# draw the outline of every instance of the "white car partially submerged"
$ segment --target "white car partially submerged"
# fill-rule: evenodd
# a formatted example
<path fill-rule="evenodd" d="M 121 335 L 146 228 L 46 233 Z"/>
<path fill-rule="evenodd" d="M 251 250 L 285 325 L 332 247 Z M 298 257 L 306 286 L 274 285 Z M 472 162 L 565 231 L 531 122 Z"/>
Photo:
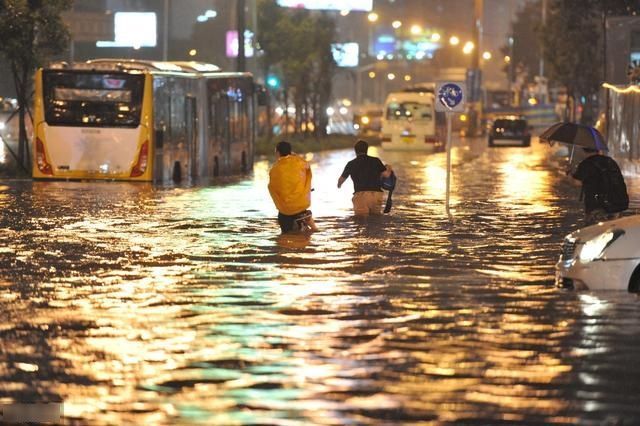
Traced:
<path fill-rule="evenodd" d="M 566 236 L 563 243 L 562 253 L 556 267 L 556 283 L 558 287 L 580 290 L 626 290 L 632 292 L 640 292 L 640 215 L 634 215 L 600 223 L 580 229 Z"/>

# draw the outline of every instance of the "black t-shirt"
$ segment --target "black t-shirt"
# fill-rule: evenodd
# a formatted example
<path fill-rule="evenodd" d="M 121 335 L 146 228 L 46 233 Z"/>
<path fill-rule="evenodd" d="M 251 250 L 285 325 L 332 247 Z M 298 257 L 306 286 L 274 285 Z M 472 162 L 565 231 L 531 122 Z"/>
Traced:
<path fill-rule="evenodd" d="M 369 191 L 382 191 L 380 183 L 380 174 L 386 170 L 386 168 L 379 158 L 369 156 L 363 154 L 348 162 L 341 176 L 346 179 L 347 177 L 351 176 L 354 186 L 354 192 Z"/>
<path fill-rule="evenodd" d="M 596 194 L 603 194 L 605 190 L 600 167 L 603 169 L 612 168 L 620 169 L 617 164 L 612 158 L 602 155 L 593 155 L 585 158 L 578 166 L 572 177 L 581 181 L 585 205 L 585 211 L 590 212 L 597 208 L 602 208 L 601 204 L 596 198 Z"/>

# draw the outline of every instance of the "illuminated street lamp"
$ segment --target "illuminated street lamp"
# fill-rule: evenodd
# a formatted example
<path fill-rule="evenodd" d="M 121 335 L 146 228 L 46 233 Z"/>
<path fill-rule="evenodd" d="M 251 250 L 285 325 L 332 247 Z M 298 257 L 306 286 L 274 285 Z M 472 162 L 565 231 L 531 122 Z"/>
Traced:
<path fill-rule="evenodd" d="M 370 71 L 368 74 L 369 78 L 373 79 L 374 78 L 376 77 L 376 73 L 374 71 Z"/>
<path fill-rule="evenodd" d="M 470 54 L 473 52 L 475 45 L 474 47 L 474 43 L 469 41 L 468 43 L 467 41 L 463 47 L 463 53 L 466 54 Z"/>
<path fill-rule="evenodd" d="M 449 40 L 449 42 L 452 46 L 456 46 L 460 43 L 460 39 L 456 36 L 451 36 Z"/>
<path fill-rule="evenodd" d="M 395 29 L 397 29 L 401 27 L 402 26 L 402 22 L 398 20 L 396 20 L 392 22 L 392 27 Z"/>
<path fill-rule="evenodd" d="M 369 55 L 373 56 L 374 54 L 374 50 L 373 29 L 373 25 L 369 25 L 368 32 L 368 38 L 369 46 L 368 51 Z M 367 18 L 370 24 L 373 24 L 377 22 L 379 18 L 379 15 L 375 12 L 370 12 L 367 16 Z"/>
<path fill-rule="evenodd" d="M 484 60 L 490 60 L 492 58 L 492 54 L 488 51 L 484 51 L 486 52 L 483 52 L 482 56 Z"/>
<path fill-rule="evenodd" d="M 387 75 L 387 79 L 390 80 L 394 80 L 396 76 L 395 75 L 394 73 L 388 73 Z"/>
<path fill-rule="evenodd" d="M 419 35 L 422 31 L 422 27 L 419 25 L 412 25 L 410 29 L 411 34 L 415 35 Z"/>
<path fill-rule="evenodd" d="M 440 41 L 441 37 L 442 36 L 438 33 L 433 33 L 431 36 L 431 40 L 432 42 L 436 42 Z"/>

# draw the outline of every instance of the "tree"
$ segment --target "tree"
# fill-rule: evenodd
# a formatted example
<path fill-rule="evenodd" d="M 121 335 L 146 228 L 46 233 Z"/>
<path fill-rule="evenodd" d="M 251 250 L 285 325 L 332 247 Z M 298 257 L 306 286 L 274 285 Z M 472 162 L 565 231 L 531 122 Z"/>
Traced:
<path fill-rule="evenodd" d="M 315 135 L 324 135 L 327 121 L 325 110 L 329 103 L 335 64 L 331 48 L 336 38 L 335 21 L 324 15 L 311 15 L 308 10 L 300 9 L 288 10 L 278 6 L 274 0 L 262 0 L 259 7 L 258 22 L 258 42 L 262 55 L 262 62 L 264 74 L 277 73 L 282 86 L 279 90 L 283 97 L 284 104 L 288 105 L 291 99 L 295 106 L 296 114 L 294 122 L 295 132 L 309 132 L 309 123 L 313 122 Z M 285 130 L 290 123 L 285 107 Z"/>
<path fill-rule="evenodd" d="M 599 16 L 592 0 L 557 0 L 551 2 L 546 24 L 541 34 L 544 47 L 544 59 L 547 66 L 549 78 L 567 88 L 568 99 L 589 101 L 598 91 L 601 74 L 600 48 L 599 50 L 600 35 Z M 574 118 L 575 111 L 570 111 L 569 118 Z"/>
<path fill-rule="evenodd" d="M 545 25 L 541 22 L 541 2 L 538 0 L 527 4 L 517 15 L 512 25 L 513 46 L 506 45 L 501 49 L 504 54 L 511 56 L 511 64 L 504 69 L 512 80 L 514 76 L 513 70 L 517 67 L 525 71 L 529 79 L 536 75 L 540 52 L 544 53 L 545 75 L 552 84 L 564 86 L 568 92 L 567 102 L 573 105 L 584 104 L 583 121 L 590 121 L 603 76 L 605 25 L 606 17 L 616 15 L 636 15 L 640 13 L 640 2 L 636 0 L 548 0 L 547 15 Z"/>
<path fill-rule="evenodd" d="M 0 0 L 0 51 L 8 61 L 14 81 L 18 105 L 19 127 L 19 137 L 18 160 L 22 168 L 27 170 L 29 154 L 26 127 L 26 116 L 32 97 L 33 76 L 36 69 L 51 55 L 63 52 L 68 45 L 69 35 L 67 27 L 62 20 L 61 13 L 71 7 L 73 0 Z"/>
<path fill-rule="evenodd" d="M 517 14 L 512 24 L 511 37 L 512 44 L 508 43 L 501 48 L 501 52 L 505 55 L 510 57 L 510 62 L 503 69 L 512 83 L 515 77 L 515 70 L 517 66 L 523 73 L 530 78 L 538 74 L 541 44 L 538 36 L 541 23 L 540 1 L 527 3 Z"/>

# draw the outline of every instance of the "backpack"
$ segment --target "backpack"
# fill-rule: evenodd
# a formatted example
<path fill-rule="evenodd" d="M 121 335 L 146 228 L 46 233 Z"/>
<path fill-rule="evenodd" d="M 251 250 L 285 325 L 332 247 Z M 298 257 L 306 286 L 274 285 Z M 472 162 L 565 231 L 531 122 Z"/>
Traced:
<path fill-rule="evenodd" d="M 600 172 L 600 183 L 599 188 L 596 192 L 595 197 L 603 209 L 608 213 L 617 213 L 628 209 L 629 203 L 629 199 L 625 182 L 621 172 L 618 166 L 613 160 L 609 159 L 605 164 L 594 163 L 596 167 Z"/>
<path fill-rule="evenodd" d="M 390 175 L 391 176 L 381 178 L 380 184 L 383 190 L 392 191 L 395 189 L 397 178 L 394 172 L 392 171 Z"/>

